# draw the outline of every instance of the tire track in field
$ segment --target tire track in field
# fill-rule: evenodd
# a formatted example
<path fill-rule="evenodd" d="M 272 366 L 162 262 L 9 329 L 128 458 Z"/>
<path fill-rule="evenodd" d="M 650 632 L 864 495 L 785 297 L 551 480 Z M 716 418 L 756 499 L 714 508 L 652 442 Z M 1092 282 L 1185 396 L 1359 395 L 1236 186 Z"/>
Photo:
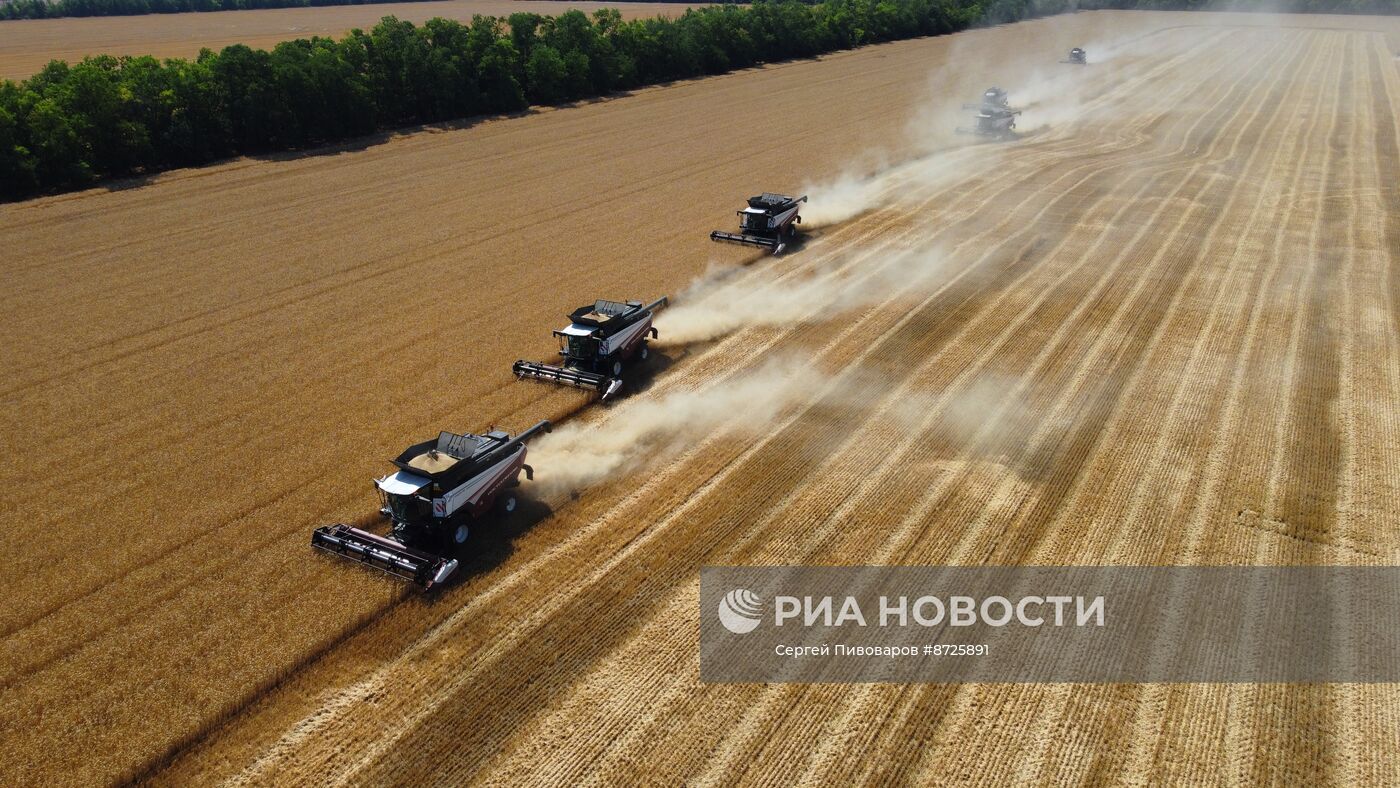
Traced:
<path fill-rule="evenodd" d="M 1378 77 L 1370 82 L 1370 99 L 1378 121 L 1375 126 L 1375 139 L 1382 182 L 1393 181 L 1392 175 L 1400 169 L 1400 146 L 1397 141 L 1400 118 L 1396 111 L 1396 103 L 1391 96 L 1400 96 L 1400 79 L 1396 78 L 1394 67 L 1387 69 L 1377 53 L 1373 51 L 1370 57 L 1373 72 Z M 1395 308 L 1400 302 L 1400 266 L 1394 262 L 1400 259 L 1400 198 L 1392 191 L 1384 216 L 1384 247 L 1391 261 L 1388 271 L 1392 332 L 1400 342 L 1400 311 Z"/>
<path fill-rule="evenodd" d="M 1333 201 L 1325 201 L 1313 222 L 1308 250 L 1311 261 L 1302 291 L 1303 309 L 1294 317 L 1286 387 L 1290 402 L 1276 414 L 1275 434 L 1281 436 L 1282 456 L 1274 460 L 1268 483 L 1269 507 L 1302 533 L 1327 533 L 1335 523 L 1339 454 L 1334 409 L 1340 372 L 1336 357 L 1336 341 L 1326 313 L 1334 297 L 1340 256 L 1333 254 L 1337 217 Z M 1333 743 L 1326 734 L 1335 713 L 1327 686 L 1271 685 L 1257 687 L 1254 697 L 1254 748 L 1249 777 L 1256 780 L 1291 781 L 1322 766 L 1329 774 L 1334 767 Z M 1343 136 L 1350 120 L 1344 121 L 1339 109 L 1353 104 L 1352 74 L 1355 55 L 1354 39 L 1343 39 L 1343 59 L 1347 64 L 1337 84 L 1338 97 L 1323 160 L 1323 181 L 1328 193 L 1339 188 L 1338 159 L 1350 158 Z M 1307 542 L 1300 542 L 1305 563 L 1316 563 L 1319 551 Z"/>
<path fill-rule="evenodd" d="M 1247 448 L 1249 437 L 1261 431 L 1248 425 L 1271 411 L 1263 403 L 1274 390 L 1267 382 L 1272 375 L 1269 362 L 1274 354 L 1266 353 L 1269 341 L 1280 333 L 1278 324 L 1296 311 L 1289 303 L 1271 304 L 1271 295 L 1294 290 L 1281 285 L 1290 274 L 1286 265 L 1288 230 L 1300 206 L 1296 201 L 1290 201 L 1282 223 L 1286 231 L 1276 233 L 1270 256 L 1273 269 L 1257 295 L 1244 336 L 1243 363 L 1237 363 L 1224 398 L 1227 404 L 1220 430 L 1224 438 L 1211 446 L 1204 466 L 1208 469 L 1201 489 L 1186 517 L 1186 532 L 1194 537 L 1186 548 L 1187 562 L 1228 560 L 1234 551 L 1220 549 L 1222 541 L 1231 541 L 1242 529 L 1222 528 L 1208 529 L 1206 518 L 1215 509 L 1209 504 L 1227 495 L 1217 489 L 1230 477 L 1225 469 L 1233 469 L 1238 480 L 1239 470 L 1264 453 Z M 1250 757 L 1251 744 L 1240 740 L 1250 728 L 1242 722 L 1227 729 L 1233 741 L 1227 744 L 1226 751 L 1237 753 L 1227 758 L 1231 763 L 1245 765 Z M 1231 688 L 1227 694 L 1229 706 L 1241 709 L 1236 718 L 1249 714 L 1259 706 L 1255 688 Z M 1313 117 L 1305 149 L 1311 152 L 1322 148 L 1313 138 L 1331 128 L 1319 123 L 1322 112 Z M 1316 167 L 1310 159 L 1302 157 L 1294 174 L 1295 188 L 1284 193 L 1295 193 L 1309 167 Z M 1140 726 L 1155 727 L 1150 720 L 1150 710 L 1144 709 Z M 1193 697 L 1189 689 L 1173 690 L 1173 696 Z M 1341 61 L 1335 58 L 1329 73 L 1336 72 Z M 1335 120 L 1337 108 L 1334 97 L 1332 112 L 1326 116 Z M 1244 407 L 1250 402 L 1256 403 L 1254 410 Z M 1168 737 L 1162 736 L 1162 743 L 1172 743 Z M 1262 478 L 1254 489 L 1262 489 Z M 1232 779 L 1244 779 L 1242 773 Z"/>
<path fill-rule="evenodd" d="M 1335 529 L 1338 487 L 1343 463 L 1336 415 L 1341 371 L 1335 319 L 1340 276 L 1347 266 L 1347 252 L 1338 246 L 1344 222 L 1339 200 L 1324 200 L 1314 229 L 1313 262 L 1305 311 L 1297 324 L 1302 344 L 1296 358 L 1303 376 L 1294 389 L 1290 408 L 1279 416 L 1291 422 L 1292 432 L 1286 443 L 1290 447 L 1279 470 L 1278 482 L 1289 481 L 1280 491 L 1277 506 L 1279 516 L 1307 531 L 1325 533 Z M 1338 165 L 1347 166 L 1352 158 L 1345 138 L 1349 127 L 1338 123 L 1328 141 L 1329 155 L 1324 184 L 1327 194 L 1340 194 L 1347 185 Z M 1348 77 L 1338 81 L 1342 107 L 1354 104 L 1354 81 Z M 1345 40 L 1350 51 L 1355 41 L 1349 37 Z"/>

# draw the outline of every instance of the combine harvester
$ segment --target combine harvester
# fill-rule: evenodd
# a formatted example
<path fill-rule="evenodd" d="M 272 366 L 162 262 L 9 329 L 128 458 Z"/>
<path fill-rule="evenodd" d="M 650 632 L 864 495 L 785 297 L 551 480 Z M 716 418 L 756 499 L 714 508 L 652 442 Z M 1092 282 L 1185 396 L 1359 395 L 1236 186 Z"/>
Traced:
<path fill-rule="evenodd" d="M 976 123 L 973 128 L 958 128 L 956 132 L 1005 140 L 1015 137 L 1015 118 L 1022 111 L 1010 108 L 1008 94 L 999 88 L 993 87 L 984 91 L 981 104 L 963 104 L 963 110 L 977 110 Z"/>
<path fill-rule="evenodd" d="M 552 333 L 560 340 L 560 354 L 564 360 L 562 367 L 521 360 L 514 363 L 513 372 L 520 378 L 530 378 L 595 390 L 605 398 L 615 393 L 623 384 L 622 374 L 624 363 L 633 359 L 644 360 L 649 356 L 646 336 L 657 337 L 656 329 L 652 325 L 654 312 L 666 306 L 669 300 L 664 296 L 644 306 L 640 301 L 618 302 L 603 300 L 579 308 L 569 314 L 571 324 Z"/>
<path fill-rule="evenodd" d="M 1087 55 L 1084 49 L 1079 47 L 1075 47 L 1069 51 L 1067 59 L 1059 62 L 1067 64 L 1087 65 Z"/>
<path fill-rule="evenodd" d="M 457 568 L 458 562 L 437 553 L 466 541 L 470 531 L 468 523 L 489 513 L 500 499 L 500 508 L 508 513 L 516 509 L 516 498 L 511 492 L 500 498 L 501 491 L 518 486 L 521 469 L 532 480 L 534 471 L 524 463 L 527 439 L 552 428 L 546 420 L 513 437 L 499 430 L 480 435 L 441 432 L 436 439 L 412 445 L 393 461 L 398 471 L 375 481 L 383 505 L 379 512 L 393 523 L 387 537 L 340 523 L 315 529 L 311 545 L 430 588 L 445 581 Z"/>
<path fill-rule="evenodd" d="M 773 249 L 773 254 L 780 254 L 797 235 L 797 226 L 801 221 L 799 214 L 799 205 L 808 199 L 806 195 L 797 198 L 773 193 L 763 193 L 748 199 L 746 208 L 736 212 L 740 218 L 740 232 L 736 234 L 715 230 L 709 235 L 712 241 L 725 241 Z"/>

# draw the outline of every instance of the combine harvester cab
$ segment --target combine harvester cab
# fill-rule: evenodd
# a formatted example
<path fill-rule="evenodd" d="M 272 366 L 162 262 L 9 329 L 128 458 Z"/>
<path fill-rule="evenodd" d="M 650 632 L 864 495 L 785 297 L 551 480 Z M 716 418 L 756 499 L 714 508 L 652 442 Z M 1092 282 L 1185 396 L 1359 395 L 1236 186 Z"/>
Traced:
<path fill-rule="evenodd" d="M 1022 110 L 1010 108 L 1008 94 L 1000 88 L 992 87 L 985 91 L 980 103 L 963 105 L 964 110 L 977 110 L 975 125 L 971 128 L 957 128 L 957 132 L 963 134 L 973 134 L 979 136 L 1004 140 L 1015 137 L 1016 117 Z"/>
<path fill-rule="evenodd" d="M 748 199 L 747 207 L 737 212 L 740 219 L 740 232 L 736 234 L 715 230 L 710 235 L 712 241 L 725 241 L 772 249 L 773 254 L 780 254 L 797 234 L 797 225 L 801 223 L 798 207 L 809 198 L 805 195 L 796 198 L 772 193 L 764 193 Z"/>
<path fill-rule="evenodd" d="M 440 551 L 466 542 L 470 531 L 468 523 L 489 513 L 500 499 L 504 512 L 514 511 L 517 502 L 513 493 L 500 494 L 517 485 L 521 469 L 532 479 L 534 471 L 524 463 L 527 439 L 552 428 L 546 420 L 513 437 L 497 430 L 481 435 L 441 432 L 437 439 L 412 445 L 392 462 L 400 470 L 375 481 L 382 503 L 380 512 L 392 522 L 389 535 L 383 536 L 341 523 L 316 528 L 311 537 L 313 546 L 430 588 L 445 581 L 458 568 L 458 560 L 440 555 Z"/>
<path fill-rule="evenodd" d="M 1084 49 L 1079 47 L 1075 47 L 1069 51 L 1067 58 L 1060 62 L 1066 64 L 1087 65 L 1087 55 Z"/>
<path fill-rule="evenodd" d="M 1009 94 L 1001 88 L 993 86 L 984 91 L 981 102 L 977 104 L 964 104 L 964 109 L 995 110 L 1009 110 Z"/>
<path fill-rule="evenodd" d="M 546 381 L 598 391 L 604 399 L 615 393 L 623 384 L 622 374 L 625 363 L 634 359 L 645 360 L 649 354 L 646 337 L 657 338 L 657 331 L 652 325 L 654 313 L 668 304 L 667 296 L 644 305 L 639 301 L 618 302 L 603 300 L 579 308 L 569 314 L 570 325 L 553 332 L 560 342 L 560 354 L 564 361 L 561 367 L 518 359 L 513 366 L 513 372 L 519 377 Z"/>

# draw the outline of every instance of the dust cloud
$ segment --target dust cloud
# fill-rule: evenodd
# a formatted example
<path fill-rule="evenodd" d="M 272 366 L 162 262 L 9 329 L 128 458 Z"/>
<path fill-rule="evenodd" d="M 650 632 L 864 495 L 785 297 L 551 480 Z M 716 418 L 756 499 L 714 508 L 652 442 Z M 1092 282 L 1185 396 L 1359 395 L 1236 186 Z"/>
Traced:
<path fill-rule="evenodd" d="M 906 288 L 924 288 L 945 278 L 948 268 L 942 255 L 934 249 L 895 254 L 888 258 L 854 265 L 836 265 L 829 270 L 791 281 L 783 279 L 742 283 L 735 287 L 722 278 L 703 277 L 688 289 L 678 304 L 657 316 L 657 325 L 661 346 L 676 346 L 711 340 L 743 328 L 787 325 L 816 317 L 868 306 L 887 299 Z"/>
<path fill-rule="evenodd" d="M 597 422 L 577 422 L 564 425 L 536 442 L 531 451 L 531 461 L 545 470 L 537 487 L 545 494 L 566 494 L 678 454 L 695 443 L 721 430 L 758 431 L 774 423 L 782 411 L 823 386 L 823 377 L 804 359 L 777 359 L 755 369 L 697 388 L 628 400 L 609 410 L 607 419 Z"/>

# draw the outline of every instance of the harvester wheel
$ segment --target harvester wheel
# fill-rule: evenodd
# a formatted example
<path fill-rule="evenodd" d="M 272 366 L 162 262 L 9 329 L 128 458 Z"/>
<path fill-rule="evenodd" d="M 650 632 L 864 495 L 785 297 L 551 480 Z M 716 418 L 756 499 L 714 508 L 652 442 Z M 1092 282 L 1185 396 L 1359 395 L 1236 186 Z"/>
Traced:
<path fill-rule="evenodd" d="M 510 513 L 516 510 L 517 504 L 516 496 L 510 495 L 503 500 L 503 508 L 506 513 Z"/>
<path fill-rule="evenodd" d="M 642 343 L 639 353 L 639 359 L 644 361 L 648 358 L 649 354 L 649 349 L 646 343 Z"/>
<path fill-rule="evenodd" d="M 453 539 L 454 543 L 459 545 L 466 542 L 469 535 L 469 529 L 466 523 L 458 526 L 453 535 Z"/>
<path fill-rule="evenodd" d="M 622 362 L 619 360 L 615 360 L 612 366 L 612 372 L 614 377 L 620 376 L 622 372 L 623 366 Z"/>

